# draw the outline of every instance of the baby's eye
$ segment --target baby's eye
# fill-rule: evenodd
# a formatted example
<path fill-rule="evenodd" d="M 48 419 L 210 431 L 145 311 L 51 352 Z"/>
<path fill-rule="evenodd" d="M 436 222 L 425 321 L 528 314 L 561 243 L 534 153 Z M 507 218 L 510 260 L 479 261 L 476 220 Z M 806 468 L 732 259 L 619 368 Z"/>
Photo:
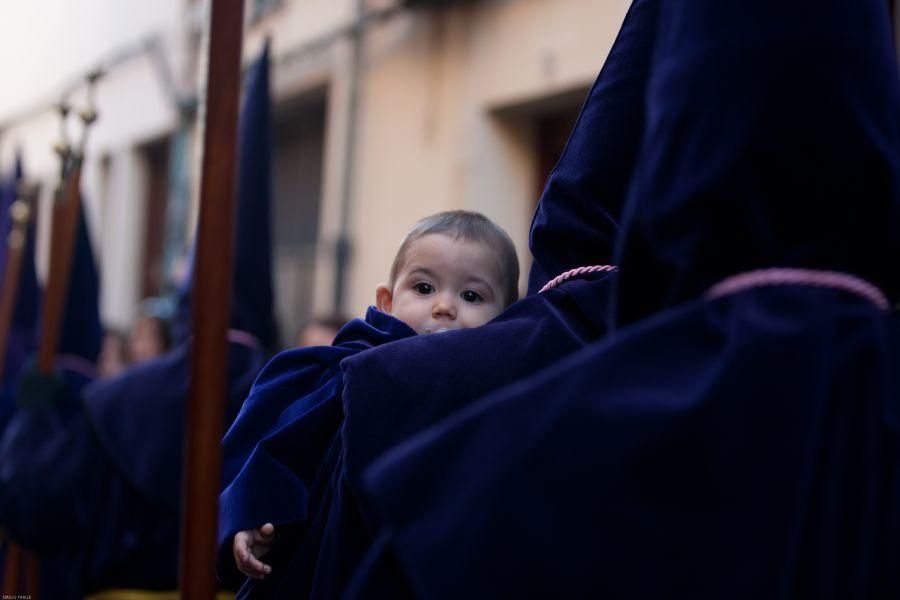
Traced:
<path fill-rule="evenodd" d="M 471 303 L 475 303 L 483 301 L 484 299 L 482 295 L 472 290 L 467 290 L 461 293 L 461 298 L 466 302 Z"/>
<path fill-rule="evenodd" d="M 413 287 L 416 292 L 420 294 L 426 295 L 430 294 L 434 292 L 434 287 L 430 283 L 424 282 L 418 282 Z"/>

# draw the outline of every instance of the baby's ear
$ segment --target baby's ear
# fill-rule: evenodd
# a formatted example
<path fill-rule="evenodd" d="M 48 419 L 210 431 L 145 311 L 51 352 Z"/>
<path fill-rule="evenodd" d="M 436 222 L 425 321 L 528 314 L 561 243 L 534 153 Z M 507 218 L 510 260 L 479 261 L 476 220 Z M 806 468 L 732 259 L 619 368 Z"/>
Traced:
<path fill-rule="evenodd" d="M 385 283 L 381 283 L 376 288 L 376 307 L 379 311 L 390 314 L 392 307 L 392 292 L 390 287 Z"/>

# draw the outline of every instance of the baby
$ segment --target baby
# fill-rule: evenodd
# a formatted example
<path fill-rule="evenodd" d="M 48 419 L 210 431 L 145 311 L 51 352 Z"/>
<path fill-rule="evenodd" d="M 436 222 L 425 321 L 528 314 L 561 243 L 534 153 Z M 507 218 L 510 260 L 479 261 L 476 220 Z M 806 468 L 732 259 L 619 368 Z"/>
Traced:
<path fill-rule="evenodd" d="M 514 245 L 504 231 L 481 214 L 465 211 L 450 211 L 427 217 L 418 222 L 406 236 L 392 264 L 389 281 L 377 286 L 375 296 L 377 311 L 370 310 L 364 323 L 356 320 L 342 330 L 334 342 L 335 347 L 355 347 L 362 349 L 414 334 L 429 334 L 479 326 L 494 318 L 518 298 L 519 267 Z M 271 566 L 259 560 L 272 546 L 275 528 L 270 521 L 256 528 L 241 530 L 234 534 L 231 549 L 237 569 L 253 579 L 261 579 L 271 573 Z M 296 361 L 291 367 L 279 369 L 277 356 L 258 378 L 247 404 L 265 401 L 266 379 L 278 382 L 277 390 L 284 391 L 285 371 L 298 368 Z M 226 490 L 222 498 L 222 514 L 230 514 L 240 510 L 230 498 L 241 497 Z M 239 428 L 240 420 L 252 418 L 253 408 L 242 411 L 232 430 Z M 305 403 L 313 405 L 307 398 L 316 395 L 310 390 L 291 404 Z M 366 324 L 380 332 L 395 331 L 388 335 L 372 335 Z M 386 314 L 403 323 L 384 323 Z M 225 441 L 227 458 L 230 432 Z M 283 410 L 279 418 L 289 411 L 289 407 Z M 322 431 L 313 431 L 316 438 Z"/>
<path fill-rule="evenodd" d="M 477 213 L 455 211 L 442 213 L 421 220 L 404 239 L 391 267 L 389 283 L 382 283 L 376 287 L 376 305 L 378 309 L 404 322 L 420 335 L 456 329 L 476 327 L 489 321 L 518 298 L 518 263 L 514 246 L 506 233 L 485 217 Z"/>

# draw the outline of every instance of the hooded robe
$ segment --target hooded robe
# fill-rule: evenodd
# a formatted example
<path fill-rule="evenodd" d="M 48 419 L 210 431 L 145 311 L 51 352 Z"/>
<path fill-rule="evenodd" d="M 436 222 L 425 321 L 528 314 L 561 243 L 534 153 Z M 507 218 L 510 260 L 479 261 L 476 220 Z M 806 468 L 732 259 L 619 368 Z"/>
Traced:
<path fill-rule="evenodd" d="M 405 592 L 429 598 L 487 597 L 730 598 L 900 598 L 900 327 L 885 309 L 900 296 L 900 87 L 884 1 L 661 0 L 657 45 L 647 100 L 648 125 L 625 215 L 615 299 L 616 334 L 458 413 L 386 455 L 366 473 L 367 489 L 377 521 L 381 557 L 354 582 L 360 598 Z"/>
<path fill-rule="evenodd" d="M 603 271 L 585 274 L 538 293 L 551 278 L 579 266 L 610 265 L 620 212 L 642 137 L 644 118 L 641 101 L 646 90 L 655 24 L 654 6 L 643 1 L 631 9 L 601 73 L 590 92 L 563 155 L 549 179 L 533 221 L 530 244 L 535 261 L 530 278 L 530 294 L 481 327 L 408 338 L 345 359 L 340 436 L 332 441 L 323 464 L 317 455 L 312 455 L 317 482 L 306 520 L 300 526 L 282 529 L 265 561 L 272 565 L 272 573 L 262 581 L 248 580 L 242 592 L 249 597 L 339 597 L 373 543 L 372 524 L 365 505 L 360 503 L 361 473 L 384 451 L 494 390 L 534 372 L 605 336 L 608 328 L 610 284 L 616 275 Z"/>
<path fill-rule="evenodd" d="M 185 416 L 190 373 L 191 339 L 182 339 L 168 353 L 86 388 L 81 397 L 72 401 L 34 402 L 17 413 L 16 432 L 7 432 L 0 454 L 0 518 L 16 541 L 48 557 L 63 558 L 74 572 L 70 587 L 75 595 L 111 588 L 175 589 L 177 582 L 178 553 Z M 234 419 L 275 338 L 272 304 L 270 221 L 271 171 L 271 122 L 268 77 L 268 49 L 249 72 L 248 90 L 240 121 L 238 210 L 228 351 L 227 398 L 223 398 L 225 427 Z M 188 315 L 183 314 L 178 322 L 188 323 Z M 64 419 L 60 415 L 65 409 L 72 413 Z"/>

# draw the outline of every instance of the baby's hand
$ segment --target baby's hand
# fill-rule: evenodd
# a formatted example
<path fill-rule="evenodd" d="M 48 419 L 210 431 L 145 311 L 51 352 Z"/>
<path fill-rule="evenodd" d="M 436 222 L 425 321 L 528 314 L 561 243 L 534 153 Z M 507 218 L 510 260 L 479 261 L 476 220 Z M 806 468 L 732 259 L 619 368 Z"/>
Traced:
<path fill-rule="evenodd" d="M 258 560 L 269 551 L 274 537 L 274 527 L 270 522 L 257 529 L 241 531 L 235 535 L 233 543 L 233 553 L 237 568 L 244 574 L 255 579 L 262 579 L 271 572 L 271 567 Z"/>

